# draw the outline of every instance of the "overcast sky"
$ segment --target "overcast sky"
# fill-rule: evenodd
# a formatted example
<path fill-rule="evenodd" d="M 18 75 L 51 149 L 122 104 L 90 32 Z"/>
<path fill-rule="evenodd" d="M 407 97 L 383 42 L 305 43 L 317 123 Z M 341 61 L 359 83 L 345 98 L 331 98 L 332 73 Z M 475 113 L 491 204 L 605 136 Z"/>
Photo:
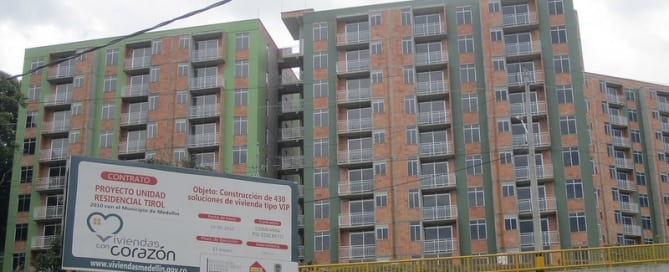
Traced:
<path fill-rule="evenodd" d="M 13 74 L 20 74 L 25 48 L 122 35 L 146 28 L 189 11 L 207 6 L 217 0 L 118 0 L 110 2 L 83 0 L 8 0 L 3 3 L 0 12 L 0 35 L 2 42 L 0 53 L 0 70 Z M 669 35 L 667 19 L 669 12 L 669 0 L 574 0 L 579 16 L 582 43 L 586 71 L 669 85 L 669 73 L 666 69 L 669 50 Z M 308 8 L 322 10 L 396 1 L 384 0 L 232 0 L 231 3 L 169 25 L 160 30 L 254 18 L 260 18 L 280 48 L 296 45 L 285 28 L 280 18 L 280 12 Z"/>

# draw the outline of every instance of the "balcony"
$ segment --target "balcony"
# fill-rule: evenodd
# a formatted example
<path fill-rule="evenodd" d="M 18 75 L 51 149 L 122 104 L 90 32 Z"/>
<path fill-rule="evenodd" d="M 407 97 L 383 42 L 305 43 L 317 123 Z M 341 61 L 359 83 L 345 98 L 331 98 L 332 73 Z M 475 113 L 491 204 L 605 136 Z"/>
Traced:
<path fill-rule="evenodd" d="M 554 198 L 539 198 L 539 213 L 556 212 L 556 203 Z M 517 209 L 519 213 L 530 213 L 533 211 L 531 199 L 517 199 Z"/>
<path fill-rule="evenodd" d="M 371 88 L 363 88 L 359 89 L 353 89 L 337 90 L 337 104 L 344 104 L 352 106 L 359 106 L 366 105 L 370 104 L 371 100 Z"/>
<path fill-rule="evenodd" d="M 618 168 L 630 169 L 634 169 L 634 164 L 632 160 L 630 159 L 616 157 L 615 160 L 615 166 Z"/>
<path fill-rule="evenodd" d="M 279 87 L 284 93 L 297 93 L 302 90 L 303 82 L 303 72 L 299 70 L 299 74 L 295 74 L 297 73 L 291 69 L 281 69 L 281 83 Z"/>
<path fill-rule="evenodd" d="M 51 162 L 65 160 L 68 158 L 68 149 L 54 148 L 52 149 L 48 149 L 40 150 L 40 162 Z"/>
<path fill-rule="evenodd" d="M 148 72 L 151 65 L 151 57 L 153 56 L 143 56 L 141 57 L 136 57 L 126 58 L 124 62 L 124 71 L 131 72 L 143 73 Z"/>
<path fill-rule="evenodd" d="M 305 255 L 304 253 L 305 251 L 304 246 L 298 246 L 298 258 L 302 258 L 303 259 Z"/>
<path fill-rule="evenodd" d="M 300 155 L 296 155 L 298 156 L 282 156 L 280 160 L 281 160 L 281 164 L 280 166 L 281 170 L 286 170 L 302 168 L 304 167 L 304 157 Z"/>
<path fill-rule="evenodd" d="M 435 81 L 417 82 L 415 83 L 415 87 L 416 95 L 420 97 L 427 96 L 433 97 L 431 96 L 440 97 L 437 95 L 448 94 L 447 85 L 447 81 L 443 80 L 433 80 Z"/>
<path fill-rule="evenodd" d="M 338 192 L 340 196 L 345 196 L 357 194 L 373 193 L 374 189 L 374 179 L 369 180 L 349 181 L 344 183 L 340 183 Z"/>
<path fill-rule="evenodd" d="M 612 138 L 614 146 L 630 148 L 631 146 L 631 142 L 630 138 L 617 136 L 613 136 Z"/>
<path fill-rule="evenodd" d="M 64 213 L 64 205 L 58 205 L 54 206 L 40 206 L 36 208 L 33 212 L 33 219 L 36 220 L 60 220 L 62 217 Z"/>
<path fill-rule="evenodd" d="M 337 74 L 341 76 L 352 76 L 352 77 L 361 75 L 368 74 L 370 70 L 370 59 L 362 59 L 358 60 L 337 61 Z"/>
<path fill-rule="evenodd" d="M 41 129 L 42 134 L 53 134 L 68 133 L 70 129 L 70 125 L 71 121 L 68 119 L 64 120 L 57 120 L 50 122 L 44 122 L 42 125 L 42 131 Z"/>
<path fill-rule="evenodd" d="M 283 101 L 281 104 L 281 113 L 293 113 L 302 112 L 304 108 L 304 104 L 303 100 L 299 99 L 301 100 L 293 100 Z"/>
<path fill-rule="evenodd" d="M 207 104 L 203 105 L 191 106 L 189 110 L 189 118 L 192 119 L 196 119 L 212 117 L 218 117 L 220 114 L 219 109 L 219 105 L 217 104 Z"/>
<path fill-rule="evenodd" d="M 215 76 L 202 76 L 200 77 L 194 77 L 190 78 L 190 89 L 192 93 L 199 94 L 212 94 L 218 92 L 222 84 L 222 80 L 220 80 Z"/>
<path fill-rule="evenodd" d="M 535 172 L 537 179 L 548 179 L 553 178 L 553 169 L 552 164 L 545 164 L 543 165 L 536 165 L 536 170 Z M 530 176 L 529 170 L 530 170 L 529 166 L 521 166 L 514 169 L 516 180 L 517 181 L 525 180 L 529 180 Z"/>
<path fill-rule="evenodd" d="M 423 254 L 454 254 L 458 246 L 457 244 L 457 240 L 453 238 L 446 239 L 439 239 L 423 240 Z"/>
<path fill-rule="evenodd" d="M 68 105 L 72 103 L 72 94 L 71 92 L 64 95 L 62 94 L 55 95 L 57 94 L 55 94 L 50 95 L 44 99 L 44 106 L 53 108 L 54 107 L 63 108 L 63 106 L 70 106 Z"/>
<path fill-rule="evenodd" d="M 428 190 L 446 188 L 454 189 L 456 185 L 456 179 L 454 174 L 432 174 L 428 175 L 421 175 L 419 178 L 422 190 Z"/>
<path fill-rule="evenodd" d="M 297 226 L 300 227 L 304 227 L 305 223 L 304 215 L 298 215 L 297 218 Z"/>
<path fill-rule="evenodd" d="M 36 183 L 34 187 L 36 191 L 42 192 L 53 191 L 58 191 L 63 190 L 65 186 L 66 178 L 65 176 L 50 176 L 52 177 L 47 177 L 39 178 Z"/>
<path fill-rule="evenodd" d="M 449 205 L 445 206 L 422 207 L 422 219 L 425 221 L 436 221 L 453 220 L 457 219 L 457 207 L 454 205 Z"/>
<path fill-rule="evenodd" d="M 453 143 L 449 141 L 450 142 L 437 142 L 419 143 L 419 153 L 421 157 L 431 157 L 438 156 L 453 155 L 454 152 Z"/>
<path fill-rule="evenodd" d="M 142 98 L 147 97 L 149 94 L 149 84 L 140 84 L 136 85 L 132 85 L 124 86 L 122 90 L 121 97 L 125 100 L 132 100 L 133 98 L 136 100 L 146 100 L 144 99 L 139 99 Z"/>
<path fill-rule="evenodd" d="M 559 233 L 556 231 L 542 231 L 542 234 L 543 246 L 549 246 L 553 244 L 557 244 L 560 242 L 559 239 Z M 520 233 L 520 245 L 525 247 L 534 245 L 534 232 L 527 232 L 523 233 Z"/>
<path fill-rule="evenodd" d="M 624 127 L 628 126 L 629 122 L 627 117 L 626 116 L 618 115 L 610 115 L 610 121 L 611 125 L 620 127 Z"/>
<path fill-rule="evenodd" d="M 522 72 L 508 73 L 507 76 L 507 85 L 511 87 L 522 87 L 526 83 L 531 84 L 529 85 L 543 84 L 544 80 L 544 75 L 542 70 L 537 70 L 533 71 Z"/>
<path fill-rule="evenodd" d="M 626 202 L 622 202 L 621 200 L 620 205 L 621 212 L 626 213 L 632 213 L 636 214 L 639 213 L 639 205 L 638 203 Z"/>
<path fill-rule="evenodd" d="M 533 133 L 533 139 L 535 148 L 546 148 L 550 147 L 551 143 L 550 133 Z M 512 147 L 517 149 L 524 148 L 528 148 L 529 146 L 527 134 L 517 134 L 512 136 Z"/>
<path fill-rule="evenodd" d="M 505 55 L 508 60 L 512 61 L 531 60 L 537 58 L 541 55 L 541 41 L 526 41 L 528 42 L 509 43 L 505 43 L 504 47 L 505 49 Z"/>
<path fill-rule="evenodd" d="M 444 66 L 448 61 L 448 56 L 446 52 L 442 51 L 437 51 L 433 52 L 427 52 L 415 53 L 414 58 L 414 62 L 417 71 L 423 70 L 427 70 L 437 68 Z M 425 67 L 419 67 L 421 66 L 427 66 Z"/>
<path fill-rule="evenodd" d="M 120 126 L 128 126 L 143 125 L 147 123 L 148 116 L 148 112 L 144 111 L 142 112 L 133 112 L 125 113 L 121 114 L 120 122 Z"/>
<path fill-rule="evenodd" d="M 658 102 L 658 110 L 662 112 L 668 113 L 669 111 L 669 103 L 667 102 Z"/>
<path fill-rule="evenodd" d="M 48 68 L 47 75 L 47 80 L 53 83 L 57 83 L 72 82 L 74 75 L 74 66 L 70 64 L 61 64 L 63 65 L 58 65 Z"/>
<path fill-rule="evenodd" d="M 339 121 L 337 125 L 337 130 L 339 134 L 346 134 L 362 132 L 371 132 L 372 128 L 372 124 L 373 118 L 360 118 L 362 119 L 357 119 L 345 120 Z"/>
<path fill-rule="evenodd" d="M 364 227 L 369 226 L 373 227 L 375 223 L 375 212 L 360 212 L 356 213 L 341 213 L 339 216 L 339 228 L 345 228 Z"/>
<path fill-rule="evenodd" d="M 664 143 L 664 150 L 665 152 L 669 152 L 669 143 Z"/>
<path fill-rule="evenodd" d="M 419 112 L 418 117 L 418 125 L 422 126 L 439 125 L 444 125 L 449 123 L 450 121 L 446 111 L 434 111 L 430 112 Z"/>
<path fill-rule="evenodd" d="M 292 128 L 281 128 L 280 131 L 281 139 L 282 141 L 295 140 L 302 139 L 304 136 L 304 127 L 294 127 Z"/>
<path fill-rule="evenodd" d="M 414 24 L 413 33 L 416 41 L 422 42 L 423 41 L 435 41 L 444 39 L 446 36 L 445 27 L 442 27 L 442 22 L 432 22 L 430 23 L 426 23 Z"/>
<path fill-rule="evenodd" d="M 669 123 L 663 123 L 665 122 L 661 123 L 661 128 L 663 132 L 668 133 L 669 133 Z"/>
<path fill-rule="evenodd" d="M 607 93 L 607 102 L 611 103 L 609 104 L 625 105 L 625 99 L 623 96 L 615 94 L 609 93 Z"/>
<path fill-rule="evenodd" d="M 538 25 L 538 21 L 537 14 L 533 12 L 527 13 L 503 14 L 503 28 L 511 28 L 515 30 L 526 30 L 530 29 L 529 26 L 534 26 Z M 508 33 L 509 29 L 504 29 Z"/>
<path fill-rule="evenodd" d="M 513 103 L 509 105 L 509 112 L 511 116 L 525 116 L 527 113 L 527 111 L 525 103 Z M 530 103 L 531 115 L 535 116 L 538 115 L 546 115 L 547 111 L 546 107 L 546 103 L 541 101 L 537 101 L 539 102 L 532 102 Z"/>
<path fill-rule="evenodd" d="M 141 153 L 145 151 L 146 149 L 146 144 L 147 142 L 145 138 L 144 140 L 140 140 L 128 141 L 120 142 L 118 148 L 118 154 L 121 155 L 137 153 Z"/>
<path fill-rule="evenodd" d="M 635 182 L 630 180 L 621 179 L 617 179 L 617 188 L 622 191 L 637 191 L 637 186 Z"/>
<path fill-rule="evenodd" d="M 339 249 L 339 256 L 340 260 L 359 260 L 372 259 L 376 258 L 376 245 L 360 245 L 358 246 L 341 246 Z"/>
<path fill-rule="evenodd" d="M 293 47 L 281 48 L 279 52 L 280 56 L 279 63 L 280 68 L 299 67 L 303 65 L 304 52 L 302 44 L 303 44 L 303 41 L 300 41 L 300 45 Z"/>
<path fill-rule="evenodd" d="M 48 236 L 38 236 L 32 237 L 31 244 L 31 249 L 34 250 L 43 250 L 48 249 L 52 246 L 52 241 L 56 239 L 56 235 L 52 235 Z"/>
<path fill-rule="evenodd" d="M 338 33 L 336 36 L 336 45 L 339 47 L 343 47 L 352 45 L 356 45 L 369 42 L 370 32 L 368 31 L 357 31 L 355 32 Z"/>
<path fill-rule="evenodd" d="M 212 48 L 198 49 L 193 49 L 191 52 L 191 62 L 195 64 L 205 65 L 223 63 L 223 54 L 221 54 L 221 48 L 217 47 Z"/>
<path fill-rule="evenodd" d="M 366 149 L 361 149 L 342 151 L 338 152 L 338 164 L 357 164 L 372 163 L 373 159 L 373 149 L 368 148 Z"/>
<path fill-rule="evenodd" d="M 638 226 L 630 224 L 623 224 L 623 234 L 625 235 L 638 236 L 642 236 L 642 230 L 641 226 Z"/>
<path fill-rule="evenodd" d="M 219 144 L 220 134 L 218 133 L 202 133 L 200 134 L 190 134 L 188 138 L 188 147 L 190 148 L 207 147 L 212 146 L 216 146 Z"/>

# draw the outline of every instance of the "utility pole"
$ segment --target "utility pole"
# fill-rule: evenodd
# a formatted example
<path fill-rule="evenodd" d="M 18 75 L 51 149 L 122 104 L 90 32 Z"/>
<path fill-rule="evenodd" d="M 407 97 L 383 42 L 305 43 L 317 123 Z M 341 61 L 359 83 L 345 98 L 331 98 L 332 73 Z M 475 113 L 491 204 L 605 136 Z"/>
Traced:
<path fill-rule="evenodd" d="M 525 110 L 526 128 L 528 148 L 528 155 L 529 175 L 531 199 L 531 206 L 533 227 L 534 247 L 535 251 L 543 250 L 543 235 L 541 227 L 538 184 L 536 173 L 535 148 L 533 126 L 530 90 L 529 73 L 531 72 L 523 72 L 525 100 Z"/>

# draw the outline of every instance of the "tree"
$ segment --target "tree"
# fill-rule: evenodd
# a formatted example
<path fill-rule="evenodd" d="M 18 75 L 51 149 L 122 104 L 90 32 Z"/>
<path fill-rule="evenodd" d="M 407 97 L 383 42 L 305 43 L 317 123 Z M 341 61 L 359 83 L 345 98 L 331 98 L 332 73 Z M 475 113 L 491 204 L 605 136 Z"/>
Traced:
<path fill-rule="evenodd" d="M 61 271 L 62 263 L 62 235 L 58 234 L 50 241 L 49 248 L 45 251 L 37 254 L 33 257 L 32 264 L 36 271 L 41 271 L 52 272 Z"/>
<path fill-rule="evenodd" d="M 13 157 L 16 146 L 15 140 L 19 106 L 25 106 L 25 100 L 20 91 L 19 82 L 14 79 L 7 79 L 10 75 L 4 72 L 0 71 L 0 233 L 6 233 L 7 213 L 10 185 L 11 173 L 13 162 Z M 0 235 L 0 248 L 4 248 L 4 242 L 5 235 Z"/>

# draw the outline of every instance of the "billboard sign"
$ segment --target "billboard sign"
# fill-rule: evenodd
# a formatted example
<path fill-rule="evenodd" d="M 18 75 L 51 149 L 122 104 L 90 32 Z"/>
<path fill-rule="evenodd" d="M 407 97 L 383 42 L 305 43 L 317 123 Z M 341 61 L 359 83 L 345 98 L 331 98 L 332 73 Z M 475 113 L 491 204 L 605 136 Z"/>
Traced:
<path fill-rule="evenodd" d="M 78 157 L 72 157 L 67 192 L 63 253 L 63 268 L 74 270 L 117 271 L 205 271 L 213 272 L 232 271 L 297 271 L 296 256 L 296 194 L 295 185 L 288 181 L 251 177 L 222 175 L 218 173 L 138 163 Z"/>

